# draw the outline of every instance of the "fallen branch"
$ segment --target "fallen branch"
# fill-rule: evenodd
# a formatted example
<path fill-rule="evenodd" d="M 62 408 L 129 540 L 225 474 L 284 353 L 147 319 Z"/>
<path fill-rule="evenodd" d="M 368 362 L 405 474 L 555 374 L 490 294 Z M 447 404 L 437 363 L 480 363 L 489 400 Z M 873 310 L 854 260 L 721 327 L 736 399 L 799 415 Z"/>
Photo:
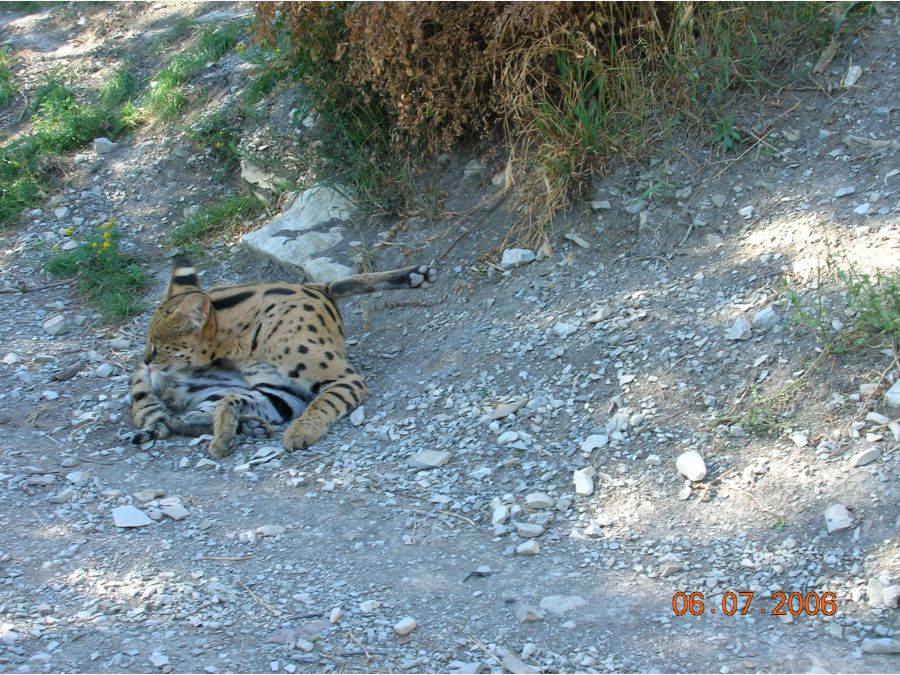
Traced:
<path fill-rule="evenodd" d="M 238 581 L 243 587 L 256 602 L 271 612 L 275 616 L 279 618 L 281 617 L 281 612 L 260 597 L 242 581 Z"/>

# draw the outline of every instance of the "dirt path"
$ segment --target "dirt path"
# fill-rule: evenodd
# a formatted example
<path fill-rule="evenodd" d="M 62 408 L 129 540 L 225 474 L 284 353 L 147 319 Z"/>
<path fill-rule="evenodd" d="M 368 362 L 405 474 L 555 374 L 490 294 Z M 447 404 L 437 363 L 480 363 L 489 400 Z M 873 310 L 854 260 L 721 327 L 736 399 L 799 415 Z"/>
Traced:
<path fill-rule="evenodd" d="M 352 358 L 364 370 L 371 389 L 359 427 L 345 420 L 306 454 L 245 465 L 278 438 L 250 438 L 220 465 L 208 461 L 201 445 L 180 438 L 139 449 L 129 444 L 128 373 L 141 348 L 148 312 L 119 326 L 105 324 L 64 285 L 46 285 L 40 259 L 76 216 L 89 225 L 113 214 L 122 225 L 126 246 L 144 252 L 157 283 L 147 300 L 152 307 L 169 265 L 156 241 L 186 207 L 217 196 L 208 159 L 191 155 L 177 126 L 142 129 L 104 157 L 85 151 L 67 160 L 62 191 L 0 239 L 0 514 L 0 670 L 7 672 L 538 672 L 897 672 L 900 655 L 870 652 L 897 648 L 896 586 L 900 581 L 897 436 L 873 414 L 898 417 L 880 395 L 900 374 L 894 354 L 872 349 L 823 361 L 806 377 L 819 342 L 789 322 L 783 280 L 809 299 L 815 295 L 817 261 L 839 246 L 862 270 L 897 269 L 900 235 L 897 151 L 845 138 L 897 140 L 898 20 L 894 12 L 872 16 L 819 79 L 834 86 L 787 89 L 756 119 L 767 141 L 728 161 L 697 144 L 658 154 L 658 161 L 597 180 L 593 210 L 587 203 L 558 234 L 553 258 L 500 274 L 477 261 L 504 230 L 503 208 L 454 221 L 418 225 L 400 236 L 415 261 L 436 258 L 462 229 L 484 221 L 441 261 L 441 282 L 424 295 L 398 294 L 344 304 Z M 159 3 L 84 7 L 64 7 L 20 19 L 3 12 L 1 38 L 18 50 L 15 72 L 27 96 L 53 61 L 97 77 L 127 51 L 146 50 L 181 17 L 236 8 Z M 227 245 L 203 261 L 207 283 L 281 274 Z M 453 178 L 446 210 L 464 214 L 495 188 Z M 708 473 L 693 485 L 677 472 L 675 459 L 690 449 L 702 454 Z M 153 519 L 145 527 L 116 528 L 111 511 L 130 504 Z M 677 592 L 704 594 L 701 616 L 673 612 Z M 849 508 L 850 527 L 828 533 L 824 512 L 835 503 Z M 670 195 L 629 210 L 633 198 L 660 179 L 670 186 Z M 783 409 L 763 397 L 800 378 L 801 395 Z M 449 452 L 447 464 L 421 471 L 408 458 L 424 450 Z M 779 592 L 804 596 L 810 610 L 776 615 Z M 729 616 L 731 594 L 754 592 L 747 615 Z M 575 494 L 574 472 L 593 467 L 591 494 Z M 864 73 L 852 90 L 837 86 L 852 60 Z M 754 322 L 748 340 L 727 335 L 738 316 Z M 70 330 L 51 337 L 42 325 L 61 314 Z M 774 434 L 755 434 L 751 422 L 766 415 Z M 507 417 L 491 417 L 504 401 L 523 404 Z M 402 260 L 394 246 L 378 262 L 384 268 Z M 413 617 L 416 628 L 401 637 L 396 624 Z M 824 594 L 834 593 L 835 614 L 825 617 Z M 853 458 L 873 448 L 874 461 L 854 466 Z M 54 377 L 79 361 L 70 380 Z M 571 231 L 591 248 L 564 238 Z"/>

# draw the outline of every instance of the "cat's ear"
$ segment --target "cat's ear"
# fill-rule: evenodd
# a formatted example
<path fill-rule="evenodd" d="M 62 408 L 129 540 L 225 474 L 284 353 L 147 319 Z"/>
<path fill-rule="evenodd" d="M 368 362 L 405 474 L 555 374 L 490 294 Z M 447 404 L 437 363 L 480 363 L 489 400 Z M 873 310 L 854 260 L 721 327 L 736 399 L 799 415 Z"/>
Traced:
<path fill-rule="evenodd" d="M 214 317 L 211 316 L 211 306 L 210 299 L 204 294 L 197 292 L 186 294 L 178 307 L 173 313 L 173 318 L 178 322 L 185 332 L 198 333 L 206 327 Z"/>
<path fill-rule="evenodd" d="M 198 291 L 200 290 L 198 276 L 196 270 L 188 259 L 184 258 L 179 258 L 175 261 L 165 293 L 164 300 L 167 300 L 172 297 L 179 294 Z"/>

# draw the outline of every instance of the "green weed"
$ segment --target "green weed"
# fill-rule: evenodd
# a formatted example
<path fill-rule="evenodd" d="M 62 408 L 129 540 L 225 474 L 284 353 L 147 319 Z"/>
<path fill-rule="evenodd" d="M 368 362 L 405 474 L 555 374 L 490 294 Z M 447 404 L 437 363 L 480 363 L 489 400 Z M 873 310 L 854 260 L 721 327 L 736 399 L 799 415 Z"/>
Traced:
<path fill-rule="evenodd" d="M 888 345 L 893 346 L 900 344 L 900 273 L 876 269 L 873 274 L 860 273 L 846 259 L 842 262 L 829 251 L 824 268 L 818 270 L 819 282 L 810 303 L 806 302 L 798 292 L 786 285 L 785 294 L 793 310 L 792 319 L 796 324 L 814 331 L 823 342 L 826 352 L 836 354 Z M 836 282 L 843 297 L 843 310 L 839 315 L 825 296 L 825 283 L 829 280 Z"/>
<path fill-rule="evenodd" d="M 824 352 L 816 357 L 804 370 L 800 375 L 773 389 L 764 393 L 761 384 L 752 384 L 746 392 L 747 401 L 739 400 L 731 413 L 713 419 L 713 426 L 738 424 L 747 434 L 765 437 L 776 437 L 782 435 L 791 424 L 792 413 L 801 394 L 807 389 L 810 378 L 824 358 Z"/>
<path fill-rule="evenodd" d="M 170 244 L 176 247 L 184 247 L 216 235 L 228 234 L 236 228 L 250 219 L 262 213 L 265 207 L 264 203 L 254 196 L 243 195 L 232 197 L 220 203 L 203 207 L 195 214 L 187 218 L 171 232 L 168 239 Z"/>
<path fill-rule="evenodd" d="M 263 69 L 259 75 L 255 77 L 244 91 L 242 95 L 242 110 L 245 115 L 250 116 L 255 116 L 254 106 L 263 100 L 274 90 L 278 83 L 286 79 L 290 73 L 289 69 L 281 68 Z"/>
<path fill-rule="evenodd" d="M 237 124 L 231 120 L 227 112 L 220 111 L 203 116 L 188 128 L 187 137 L 193 141 L 198 149 L 209 149 L 218 161 L 218 170 L 224 172 L 230 171 L 238 165 L 240 160 L 239 144 L 241 137 L 241 132 Z"/>
<path fill-rule="evenodd" d="M 738 146 L 742 139 L 735 125 L 735 119 L 733 113 L 727 113 L 715 121 L 712 128 L 712 133 L 707 142 L 717 147 L 723 151 L 729 152 L 735 150 Z"/>
<path fill-rule="evenodd" d="M 138 296 L 147 284 L 147 277 L 141 268 L 137 257 L 120 253 L 118 249 L 119 234 L 115 218 L 99 225 L 93 239 L 73 250 L 58 253 L 45 262 L 44 267 L 51 275 L 65 278 L 78 276 L 78 291 L 97 307 L 107 320 L 121 320 L 141 310 Z"/>
<path fill-rule="evenodd" d="M 0 108 L 7 105 L 16 91 L 10 66 L 10 59 L 8 51 L 4 49 L 0 49 Z"/>

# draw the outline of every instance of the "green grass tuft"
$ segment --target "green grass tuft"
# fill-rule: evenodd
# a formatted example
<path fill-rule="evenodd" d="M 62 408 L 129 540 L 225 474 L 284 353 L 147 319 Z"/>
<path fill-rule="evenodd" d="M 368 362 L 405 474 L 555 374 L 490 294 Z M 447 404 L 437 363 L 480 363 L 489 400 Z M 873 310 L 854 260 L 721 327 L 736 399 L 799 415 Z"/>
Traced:
<path fill-rule="evenodd" d="M 201 33 L 196 47 L 192 51 L 175 56 L 156 76 L 144 101 L 144 106 L 151 117 L 155 119 L 168 120 L 174 119 L 188 100 L 183 85 L 200 71 L 209 62 L 217 60 L 236 45 L 240 32 L 246 27 L 244 22 L 236 21 L 214 28 L 208 28 Z"/>
<path fill-rule="evenodd" d="M 110 79 L 101 90 L 100 99 L 100 104 L 109 110 L 122 106 L 133 99 L 138 90 L 138 81 L 134 73 L 133 64 L 127 61 L 115 68 Z"/>
<path fill-rule="evenodd" d="M 0 49 L 0 108 L 7 105 L 16 91 L 10 67 L 10 60 L 8 51 L 4 49 Z"/>
<path fill-rule="evenodd" d="M 97 307 L 107 320 L 122 320 L 142 310 L 139 300 L 140 292 L 147 286 L 148 278 L 139 265 L 139 257 L 120 253 L 118 249 L 119 233 L 114 218 L 99 226 L 93 240 L 73 250 L 59 253 L 45 261 L 44 267 L 53 276 L 67 278 L 79 275 L 77 290 Z"/>
<path fill-rule="evenodd" d="M 168 238 L 170 244 L 177 247 L 189 246 L 209 237 L 216 235 L 228 234 L 240 225 L 261 213 L 265 209 L 265 204 L 255 197 L 248 195 L 241 195 L 232 197 L 220 203 L 202 207 L 198 212 L 187 218 L 171 232 Z"/>
<path fill-rule="evenodd" d="M 58 74 L 52 74 L 36 92 L 30 110 L 35 133 L 0 148 L 0 229 L 12 223 L 23 209 L 37 204 L 45 195 L 49 180 L 41 168 L 41 159 L 49 155 L 58 154 L 81 147 L 100 136 L 114 138 L 127 129 L 136 126 L 139 120 L 129 99 L 136 93 L 137 84 L 129 64 L 124 64 L 115 70 L 110 79 L 99 92 L 96 104 L 80 103 Z"/>

